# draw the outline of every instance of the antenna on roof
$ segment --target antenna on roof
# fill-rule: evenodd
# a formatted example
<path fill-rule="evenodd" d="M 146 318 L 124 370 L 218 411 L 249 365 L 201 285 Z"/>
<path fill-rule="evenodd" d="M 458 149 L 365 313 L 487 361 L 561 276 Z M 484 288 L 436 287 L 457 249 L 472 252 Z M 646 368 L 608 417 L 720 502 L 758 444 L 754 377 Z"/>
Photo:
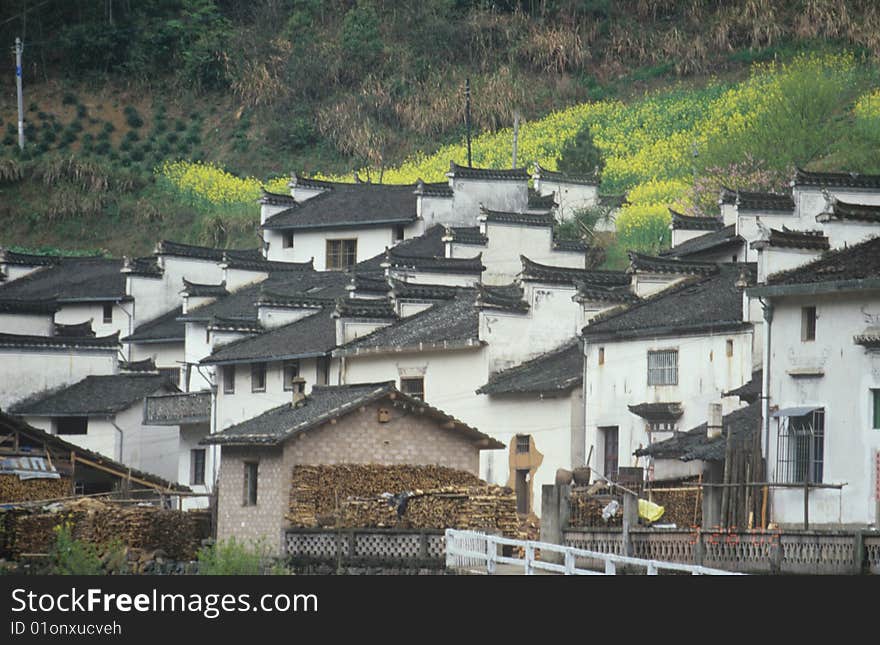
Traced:
<path fill-rule="evenodd" d="M 465 94 L 466 100 L 466 122 L 467 142 L 467 146 L 468 168 L 472 167 L 471 138 L 471 126 L 470 103 L 470 80 L 468 77 L 466 80 Z"/>

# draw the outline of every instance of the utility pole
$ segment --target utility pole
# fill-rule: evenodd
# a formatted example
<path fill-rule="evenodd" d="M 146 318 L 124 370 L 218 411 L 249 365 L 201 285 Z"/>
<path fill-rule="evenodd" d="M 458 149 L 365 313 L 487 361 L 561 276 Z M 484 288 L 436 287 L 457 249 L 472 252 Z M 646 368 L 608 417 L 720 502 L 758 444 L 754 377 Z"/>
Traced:
<path fill-rule="evenodd" d="M 520 116 L 517 110 L 514 115 L 513 145 L 512 150 L 512 168 L 515 169 L 517 168 L 517 148 L 518 144 L 519 124 L 519 120 Z"/>
<path fill-rule="evenodd" d="M 466 119 L 467 141 L 467 147 L 468 167 L 472 167 L 471 140 L 471 126 L 470 103 L 470 81 L 467 77 L 465 90 L 466 100 Z"/>
<path fill-rule="evenodd" d="M 18 115 L 18 137 L 20 150 L 24 150 L 24 114 L 23 105 L 22 82 L 22 54 L 23 46 L 20 38 L 16 37 L 15 41 L 16 63 L 16 77 L 17 93 Z"/>

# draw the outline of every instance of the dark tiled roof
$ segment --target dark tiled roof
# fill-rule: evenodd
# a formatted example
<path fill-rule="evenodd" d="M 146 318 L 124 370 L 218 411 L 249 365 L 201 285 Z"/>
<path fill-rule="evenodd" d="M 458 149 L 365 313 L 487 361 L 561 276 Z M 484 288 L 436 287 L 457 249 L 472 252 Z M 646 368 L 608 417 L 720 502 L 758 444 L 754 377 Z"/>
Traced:
<path fill-rule="evenodd" d="M 455 244 L 465 244 L 485 246 L 488 242 L 488 237 L 481 233 L 479 227 L 449 227 L 447 231 Z"/>
<path fill-rule="evenodd" d="M 17 252 L 0 247 L 0 263 L 27 266 L 51 266 L 58 263 L 62 259 L 58 256 L 33 254 Z"/>
<path fill-rule="evenodd" d="M 17 414 L 32 416 L 87 416 L 112 415 L 129 407 L 138 401 L 162 389 L 173 389 L 164 375 L 155 375 L 116 374 L 117 375 L 90 376 L 72 385 L 51 393 L 37 396 L 13 406 L 11 411 Z"/>
<path fill-rule="evenodd" d="M 88 320 L 81 323 L 71 324 L 54 323 L 54 336 L 70 338 L 93 337 L 96 335 L 92 328 L 92 320 Z"/>
<path fill-rule="evenodd" d="M 133 275 L 147 277 L 162 277 L 163 271 L 158 262 L 156 256 L 148 256 L 139 258 L 124 258 L 122 272 Z"/>
<path fill-rule="evenodd" d="M 728 434 L 732 434 L 735 441 L 750 441 L 760 432 L 761 408 L 760 402 L 756 402 L 726 415 L 722 418 L 722 435 L 710 440 L 707 435 L 707 424 L 704 423 L 687 432 L 678 434 L 671 438 L 635 451 L 636 456 L 652 455 L 656 458 L 677 458 L 683 461 L 699 460 L 710 461 L 724 461 Z"/>
<path fill-rule="evenodd" d="M 739 387 L 724 393 L 724 396 L 738 396 L 742 402 L 753 403 L 759 400 L 762 394 L 762 380 L 763 370 L 760 369 L 753 372 L 750 381 Z"/>
<path fill-rule="evenodd" d="M 653 403 L 642 403 L 634 405 L 627 405 L 630 412 L 650 422 L 673 422 L 682 416 L 683 412 L 680 402 L 657 402 Z"/>
<path fill-rule="evenodd" d="M 125 275 L 121 272 L 123 260 L 98 258 L 66 258 L 53 265 L 37 270 L 27 275 L 0 286 L 0 300 L 38 300 L 64 302 L 114 301 L 126 300 Z"/>
<path fill-rule="evenodd" d="M 550 210 L 557 206 L 555 199 L 555 194 L 551 193 L 547 195 L 540 195 L 535 190 L 530 188 L 528 192 L 528 208 L 538 210 Z"/>
<path fill-rule="evenodd" d="M 553 239 L 553 250 L 585 253 L 590 247 L 588 244 L 581 240 L 559 239 L 555 237 Z"/>
<path fill-rule="evenodd" d="M 535 176 L 542 179 L 549 179 L 555 181 L 566 183 L 571 183 L 599 186 L 599 178 L 595 173 L 586 175 L 578 175 L 568 174 L 556 171 L 551 171 L 540 166 L 537 162 L 535 165 Z"/>
<path fill-rule="evenodd" d="M 418 271 L 432 273 L 479 274 L 487 268 L 482 264 L 482 253 L 472 258 L 447 258 L 443 257 L 431 258 L 402 256 L 390 250 L 387 259 L 391 266 L 398 268 L 408 268 Z"/>
<path fill-rule="evenodd" d="M 442 225 L 438 224 L 429 228 L 421 235 L 404 240 L 387 251 L 403 257 L 440 258 L 445 257 L 445 244 L 443 239 L 446 234 L 446 228 Z M 356 273 L 383 274 L 382 264 L 386 262 L 388 254 L 384 251 L 371 258 L 360 262 L 355 267 Z"/>
<path fill-rule="evenodd" d="M 394 295 L 399 299 L 430 300 L 449 300 L 461 293 L 469 290 L 470 288 L 446 285 L 438 285 L 407 282 L 392 278 L 392 287 Z"/>
<path fill-rule="evenodd" d="M 828 251 L 820 258 L 802 266 L 770 275 L 765 282 L 769 285 L 813 284 L 817 283 L 875 278 L 880 278 L 880 236 L 853 246 Z"/>
<path fill-rule="evenodd" d="M 261 256 L 257 258 L 251 258 L 249 252 L 231 251 L 225 252 L 221 261 L 230 268 L 244 270 L 257 271 L 269 273 L 278 272 L 307 272 L 314 271 L 314 264 L 313 259 L 302 262 L 288 262 L 270 261 L 265 259 Z"/>
<path fill-rule="evenodd" d="M 215 285 L 192 282 L 184 278 L 183 280 L 184 288 L 183 290 L 187 296 L 194 297 L 222 297 L 230 294 L 226 288 L 226 283 L 224 280 L 219 284 Z"/>
<path fill-rule="evenodd" d="M 718 217 L 707 217 L 687 216 L 671 209 L 669 209 L 672 216 L 672 228 L 678 230 L 693 230 L 716 231 L 720 230 L 724 227 L 723 220 Z"/>
<path fill-rule="evenodd" d="M 224 254 L 231 253 L 240 259 L 259 260 L 263 257 L 259 249 L 241 250 L 233 250 L 185 244 L 166 240 L 163 240 L 157 244 L 155 251 L 156 255 L 164 255 L 193 258 L 213 261 L 218 262 L 222 261 Z"/>
<path fill-rule="evenodd" d="M 856 173 L 850 173 L 840 172 L 836 173 L 822 172 L 812 172 L 797 168 L 794 180 L 790 184 L 794 186 L 829 187 L 876 189 L 880 188 L 880 175 L 867 175 Z"/>
<path fill-rule="evenodd" d="M 355 273 L 351 278 L 351 282 L 347 288 L 358 293 L 386 294 L 391 291 L 391 286 L 386 278 L 382 275 L 372 275 L 360 273 Z"/>
<path fill-rule="evenodd" d="M 296 201 L 291 195 L 274 193 L 263 189 L 262 192 L 262 196 L 259 201 L 259 203 L 269 205 L 292 205 L 296 203 Z"/>
<path fill-rule="evenodd" d="M 478 295 L 477 306 L 482 309 L 496 309 L 520 313 L 529 311 L 530 306 L 523 298 L 524 292 L 521 286 L 515 283 L 499 286 L 481 285 L 477 285 Z"/>
<path fill-rule="evenodd" d="M 332 386 L 315 386 L 308 397 L 297 404 L 289 403 L 270 410 L 260 415 L 207 437 L 201 443 L 228 445 L 276 445 L 300 433 L 347 414 L 366 404 L 393 395 L 396 401 L 405 402 L 422 410 L 424 414 L 446 423 L 452 422 L 454 427 L 450 431 L 459 432 L 488 449 L 504 448 L 501 443 L 441 411 L 398 391 L 392 381 L 387 382 Z M 359 438 L 353 435 L 350 440 L 356 443 Z M 427 435 L 424 440 L 431 440 Z"/>
<path fill-rule="evenodd" d="M 256 320 L 257 316 L 256 304 L 261 293 L 261 289 L 267 288 L 259 283 L 244 286 L 214 301 L 189 310 L 187 314 L 181 315 L 179 320 L 186 321 L 209 321 L 215 317 L 248 320 Z"/>
<path fill-rule="evenodd" d="M 336 302 L 335 315 L 339 317 L 348 318 L 389 319 L 397 319 L 394 307 L 388 298 L 361 298 L 339 297 Z"/>
<path fill-rule="evenodd" d="M 296 173 L 292 173 L 292 179 L 289 183 L 289 187 L 297 187 L 301 186 L 307 188 L 326 190 L 332 189 L 340 185 L 345 186 L 346 184 L 339 182 L 335 182 L 320 180 L 298 175 Z"/>
<path fill-rule="evenodd" d="M 484 217 L 487 222 L 539 227 L 552 227 L 555 223 L 555 219 L 552 213 L 548 212 L 534 213 L 528 212 L 522 213 L 490 210 L 483 207 L 481 210 L 481 217 Z"/>
<path fill-rule="evenodd" d="M 687 261 L 664 257 L 650 256 L 632 251 L 628 251 L 630 262 L 629 272 L 665 273 L 683 275 L 709 275 L 717 272 L 717 264 L 712 262 Z"/>
<path fill-rule="evenodd" d="M 501 169 L 477 168 L 457 165 L 454 161 L 450 161 L 450 168 L 447 175 L 457 178 L 465 178 L 485 180 L 509 180 L 528 181 L 531 177 L 525 168 L 511 169 Z"/>
<path fill-rule="evenodd" d="M 93 336 L 74 338 L 70 337 L 23 335 L 16 334 L 0 333 L 0 347 L 29 348 L 75 348 L 116 350 L 119 345 L 119 336 L 118 332 L 112 335 L 100 337 Z"/>
<path fill-rule="evenodd" d="M 454 193 L 447 182 L 427 183 L 420 179 L 416 182 L 416 194 L 425 196 L 449 198 L 453 197 Z"/>
<path fill-rule="evenodd" d="M 425 310 L 411 316 L 404 318 L 389 326 L 381 328 L 341 346 L 334 354 L 344 355 L 360 353 L 428 349 L 460 348 L 479 344 L 479 328 L 478 311 L 476 307 L 476 289 L 463 290 L 455 298 L 435 304 Z"/>
<path fill-rule="evenodd" d="M 257 319 L 247 320 L 235 318 L 228 318 L 214 317 L 208 324 L 208 329 L 212 331 L 222 331 L 239 332 L 251 334 L 263 333 L 264 329 L 261 323 Z"/>
<path fill-rule="evenodd" d="M 267 229 L 311 229 L 368 226 L 387 224 L 407 224 L 416 220 L 416 184 L 396 185 L 361 183 L 357 184 L 333 184 L 322 193 L 269 217 L 261 227 Z"/>
<path fill-rule="evenodd" d="M 880 326 L 872 325 L 865 328 L 861 333 L 854 335 L 853 340 L 854 344 L 860 345 L 868 349 L 876 349 L 880 348 Z"/>
<path fill-rule="evenodd" d="M 582 283 L 578 285 L 578 290 L 574 298 L 580 302 L 605 302 L 622 304 L 629 303 L 633 303 L 639 300 L 638 296 L 631 292 L 629 285 L 621 286 L 608 286 L 598 285 L 591 283 Z"/>
<path fill-rule="evenodd" d="M 643 299 L 623 310 L 616 310 L 597 316 L 582 331 L 584 338 L 596 339 L 603 338 L 616 339 L 660 335 L 676 335 L 709 331 L 734 330 L 747 327 L 742 320 L 742 292 L 736 285 L 743 271 L 747 272 L 750 284 L 755 282 L 755 266 L 742 264 L 720 264 L 714 274 L 688 280 Z"/>
<path fill-rule="evenodd" d="M 185 338 L 185 323 L 178 320 L 182 313 L 182 306 L 149 321 L 137 326 L 132 334 L 122 339 L 123 342 L 161 342 L 165 341 L 176 342 L 182 342 Z"/>
<path fill-rule="evenodd" d="M 765 192 L 756 192 L 739 190 L 737 193 L 736 203 L 738 211 L 756 211 L 787 212 L 793 211 L 795 207 L 794 202 L 790 194 L 781 194 Z"/>
<path fill-rule="evenodd" d="M 689 256 L 730 246 L 739 247 L 745 243 L 744 239 L 736 233 L 734 224 L 716 231 L 697 236 L 660 253 L 660 257 L 685 258 Z"/>
<path fill-rule="evenodd" d="M 821 231 L 795 231 L 783 226 L 783 230 L 770 229 L 769 239 L 765 240 L 758 240 L 752 243 L 754 248 L 759 248 L 759 245 L 767 244 L 772 247 L 823 250 L 827 250 L 831 247 L 827 236 Z"/>
<path fill-rule="evenodd" d="M 27 300 L 13 299 L 11 300 L 0 300 L 0 313 L 40 314 L 52 314 L 57 311 L 60 307 L 54 300 Z"/>
<path fill-rule="evenodd" d="M 152 357 L 138 361 L 124 361 L 120 360 L 118 366 L 120 371 L 125 372 L 149 372 L 153 373 L 158 371 Z"/>
<path fill-rule="evenodd" d="M 550 283 L 569 284 L 589 283 L 594 285 L 613 286 L 628 285 L 632 279 L 623 271 L 602 271 L 590 269 L 582 269 L 552 266 L 538 263 L 531 260 L 525 256 L 521 254 L 522 269 L 520 275 L 523 280 L 531 280 Z"/>
<path fill-rule="evenodd" d="M 576 339 L 557 349 L 514 367 L 507 369 L 492 376 L 487 383 L 477 390 L 478 394 L 558 393 L 568 391 L 583 382 L 583 356 L 581 347 Z"/>
<path fill-rule="evenodd" d="M 56 435 L 47 432 L 41 429 L 31 426 L 20 419 L 0 411 L 0 432 L 5 433 L 9 430 L 16 430 L 33 442 L 44 447 L 50 448 L 64 455 L 74 454 L 98 465 L 103 470 L 122 479 L 130 476 L 166 490 L 190 491 L 190 488 L 112 460 L 99 453 L 85 449 L 72 443 L 65 441 Z M 85 466 L 85 461 L 79 462 Z"/>
<path fill-rule="evenodd" d="M 328 307 L 304 318 L 245 339 L 234 341 L 219 348 L 200 363 L 209 364 L 238 363 L 260 361 L 270 361 L 326 355 L 335 346 L 336 336 L 335 324 Z"/>
<path fill-rule="evenodd" d="M 875 223 L 880 223 L 880 205 L 873 205 L 853 204 L 835 200 L 831 212 L 818 215 L 816 219 L 821 222 L 832 220 L 853 221 L 857 221 Z"/>

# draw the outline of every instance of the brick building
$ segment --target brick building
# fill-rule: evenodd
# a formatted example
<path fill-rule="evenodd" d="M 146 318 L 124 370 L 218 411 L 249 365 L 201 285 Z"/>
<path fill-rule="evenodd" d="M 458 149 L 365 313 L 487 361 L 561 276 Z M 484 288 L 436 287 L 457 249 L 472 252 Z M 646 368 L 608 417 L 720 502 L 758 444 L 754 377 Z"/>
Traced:
<path fill-rule="evenodd" d="M 203 443 L 220 444 L 222 453 L 218 490 L 218 539 L 263 540 L 270 546 L 279 545 L 289 504 L 292 472 L 296 465 L 326 465 L 347 463 L 389 465 L 441 465 L 478 474 L 480 450 L 503 448 L 501 443 L 414 397 L 401 393 L 391 381 L 343 386 L 316 386 L 306 398 L 295 395 L 293 401 L 206 438 Z"/>

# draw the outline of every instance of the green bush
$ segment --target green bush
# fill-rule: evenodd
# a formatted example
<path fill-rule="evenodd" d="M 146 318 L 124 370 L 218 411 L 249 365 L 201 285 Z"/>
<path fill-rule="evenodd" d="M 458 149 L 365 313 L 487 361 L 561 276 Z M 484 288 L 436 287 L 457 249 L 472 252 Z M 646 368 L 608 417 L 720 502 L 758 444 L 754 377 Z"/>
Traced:
<path fill-rule="evenodd" d="M 123 141 L 135 142 L 140 140 L 139 134 L 134 130 L 130 130 L 123 136 Z"/>
<path fill-rule="evenodd" d="M 83 126 L 79 120 L 74 120 L 76 121 L 71 122 L 68 127 L 70 131 L 77 132 L 81 132 L 83 130 Z"/>
<path fill-rule="evenodd" d="M 49 561 L 51 572 L 55 575 L 98 575 L 124 572 L 126 568 L 125 550 L 121 542 L 115 541 L 98 549 L 95 545 L 73 538 L 69 525 L 65 524 L 54 528 L 56 536 L 55 543 L 49 554 Z"/>
<path fill-rule="evenodd" d="M 63 105 L 73 105 L 78 103 L 78 99 L 76 95 L 70 92 L 67 92 L 63 95 L 62 102 Z"/>
<path fill-rule="evenodd" d="M 174 125 L 174 129 L 178 132 L 182 132 L 187 129 L 186 128 L 186 124 L 183 120 L 179 119 L 176 119 Z"/>
<path fill-rule="evenodd" d="M 42 111 L 39 111 L 37 115 L 38 119 L 44 121 L 48 120 L 49 116 L 48 114 Z"/>
<path fill-rule="evenodd" d="M 102 127 L 102 131 L 107 133 L 111 133 L 115 131 L 115 127 L 113 123 L 109 121 L 104 122 L 104 123 Z"/>
<path fill-rule="evenodd" d="M 77 117 L 81 119 L 86 117 L 87 115 L 87 109 L 85 105 L 81 104 L 77 104 L 76 109 L 76 111 Z"/>
<path fill-rule="evenodd" d="M 28 111 L 34 112 L 38 111 L 38 106 L 35 102 L 31 102 L 28 107 Z"/>
<path fill-rule="evenodd" d="M 2 140 L 2 144 L 5 146 L 10 146 L 15 144 L 16 142 L 16 138 L 12 136 L 7 134 Z"/>
<path fill-rule="evenodd" d="M 199 575 L 259 575 L 271 569 L 271 559 L 268 548 L 263 541 L 252 542 L 250 545 L 237 541 L 234 537 L 202 548 L 198 551 Z"/>
<path fill-rule="evenodd" d="M 142 118 L 136 109 L 132 106 L 127 106 L 124 110 L 126 118 L 126 122 L 130 127 L 135 129 L 139 128 L 143 126 L 144 122 Z"/>
<path fill-rule="evenodd" d="M 107 155 L 112 151 L 112 147 L 109 141 L 104 140 L 100 140 L 94 148 L 94 152 L 100 155 Z"/>

